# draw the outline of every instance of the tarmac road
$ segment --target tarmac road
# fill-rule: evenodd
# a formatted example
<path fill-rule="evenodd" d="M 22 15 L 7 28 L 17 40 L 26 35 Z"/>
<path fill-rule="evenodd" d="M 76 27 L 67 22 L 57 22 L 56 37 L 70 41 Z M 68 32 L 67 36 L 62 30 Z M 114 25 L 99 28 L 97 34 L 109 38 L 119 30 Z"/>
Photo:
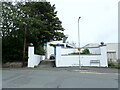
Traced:
<path fill-rule="evenodd" d="M 68 69 L 64 68 L 48 68 L 44 69 L 3 69 L 2 74 L 2 87 L 5 88 L 118 88 L 118 73 L 114 72 L 114 69 L 113 72 L 98 72 L 94 71 L 97 69 L 93 68 L 95 69 L 90 68 L 88 71 L 88 69 L 80 70 L 76 68 L 73 69 L 67 68 Z M 101 71 L 100 69 L 99 71 Z"/>

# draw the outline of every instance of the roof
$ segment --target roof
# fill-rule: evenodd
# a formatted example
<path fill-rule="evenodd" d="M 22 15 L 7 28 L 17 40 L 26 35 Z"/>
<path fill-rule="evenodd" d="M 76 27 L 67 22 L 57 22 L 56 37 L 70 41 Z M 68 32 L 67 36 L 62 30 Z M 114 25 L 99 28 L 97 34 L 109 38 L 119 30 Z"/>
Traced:
<path fill-rule="evenodd" d="M 105 45 L 101 45 L 97 43 L 92 43 L 88 44 L 81 48 L 98 48 L 102 46 L 107 46 Z"/>
<path fill-rule="evenodd" d="M 51 41 L 53 42 L 48 42 L 48 44 L 52 44 L 57 46 L 61 45 L 59 46 L 66 45 L 66 47 L 71 48 L 73 48 L 73 46 L 68 43 L 64 43 L 61 41 Z"/>

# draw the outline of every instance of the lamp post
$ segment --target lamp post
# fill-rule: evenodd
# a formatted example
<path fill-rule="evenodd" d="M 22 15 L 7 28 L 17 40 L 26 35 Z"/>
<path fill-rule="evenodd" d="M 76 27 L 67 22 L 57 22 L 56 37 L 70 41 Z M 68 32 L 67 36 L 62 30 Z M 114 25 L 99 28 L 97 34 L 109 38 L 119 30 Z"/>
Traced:
<path fill-rule="evenodd" d="M 80 55 L 80 41 L 79 28 L 79 21 L 81 17 L 79 17 L 78 20 L 78 38 L 79 50 L 79 68 L 81 68 Z"/>

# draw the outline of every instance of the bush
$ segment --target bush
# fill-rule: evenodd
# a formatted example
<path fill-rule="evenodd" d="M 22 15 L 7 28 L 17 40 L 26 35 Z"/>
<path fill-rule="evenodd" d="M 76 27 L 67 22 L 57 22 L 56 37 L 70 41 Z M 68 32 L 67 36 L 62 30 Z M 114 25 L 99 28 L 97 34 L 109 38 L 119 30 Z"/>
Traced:
<path fill-rule="evenodd" d="M 55 47 L 57 46 L 53 44 L 49 44 L 50 46 Z"/>
<path fill-rule="evenodd" d="M 108 67 L 113 68 L 115 68 L 120 69 L 120 65 L 118 64 L 113 63 L 115 62 L 109 61 L 108 63 Z"/>
<path fill-rule="evenodd" d="M 4 37 L 2 37 L 2 63 L 11 62 L 18 62 L 22 61 L 23 55 L 23 40 L 20 40 L 20 38 Z"/>
<path fill-rule="evenodd" d="M 112 62 L 109 62 L 108 65 L 110 67 L 114 67 L 116 65 Z"/>
<path fill-rule="evenodd" d="M 39 47 L 35 48 L 35 54 L 41 55 L 45 55 L 46 52 L 42 46 L 37 46 Z"/>
<path fill-rule="evenodd" d="M 80 53 L 81 54 L 85 54 L 86 55 L 91 54 L 89 50 L 90 49 L 85 49 L 81 52 Z M 79 55 L 79 53 L 80 52 L 76 52 L 68 54 L 69 55 Z"/>
<path fill-rule="evenodd" d="M 38 68 L 39 66 L 40 65 L 35 65 L 34 68 Z"/>
<path fill-rule="evenodd" d="M 79 53 L 78 52 L 74 52 L 74 53 L 67 54 L 70 55 L 79 55 Z"/>
<path fill-rule="evenodd" d="M 84 49 L 81 54 L 90 54 L 90 53 L 89 49 Z"/>

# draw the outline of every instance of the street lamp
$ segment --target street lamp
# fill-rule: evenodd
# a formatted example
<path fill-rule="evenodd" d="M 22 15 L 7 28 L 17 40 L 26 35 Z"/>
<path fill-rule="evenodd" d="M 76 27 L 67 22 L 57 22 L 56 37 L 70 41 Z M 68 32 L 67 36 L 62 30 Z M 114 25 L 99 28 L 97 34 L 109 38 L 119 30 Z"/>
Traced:
<path fill-rule="evenodd" d="M 80 55 L 80 41 L 79 28 L 79 21 L 81 17 L 79 17 L 78 20 L 78 38 L 79 50 L 79 68 L 81 68 Z"/>

